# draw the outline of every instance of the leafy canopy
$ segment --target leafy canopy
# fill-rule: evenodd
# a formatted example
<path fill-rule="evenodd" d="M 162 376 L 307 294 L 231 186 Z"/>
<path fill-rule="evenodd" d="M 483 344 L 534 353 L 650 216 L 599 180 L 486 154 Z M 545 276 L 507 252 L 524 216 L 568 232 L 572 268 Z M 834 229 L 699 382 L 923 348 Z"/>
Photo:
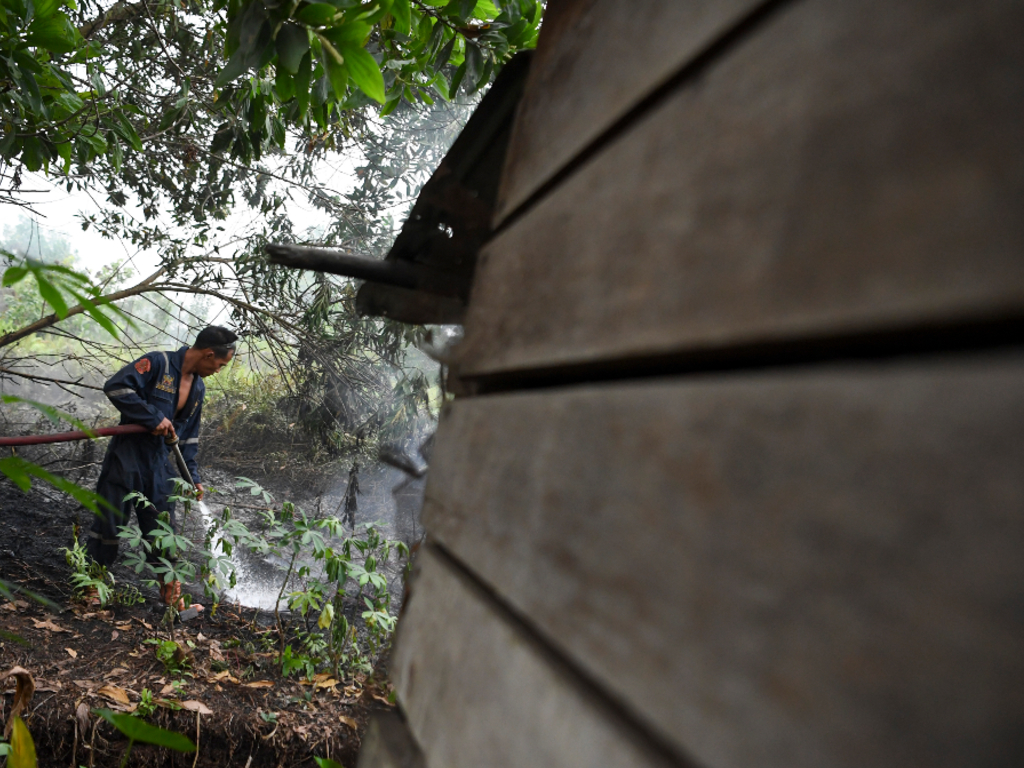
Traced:
<path fill-rule="evenodd" d="M 386 116 L 402 102 L 432 104 L 435 97 L 451 99 L 464 83 L 471 92 L 483 86 L 512 52 L 535 45 L 542 9 L 537 0 L 455 0 L 440 3 L 415 0 L 344 0 L 275 2 L 266 0 L 120 0 L 113 5 L 71 0 L 0 0 L 0 95 L 3 114 L 0 157 L 18 163 L 12 189 L 20 185 L 20 168 L 50 171 L 53 164 L 76 185 L 93 173 L 120 177 L 152 212 L 158 193 L 187 198 L 185 209 L 198 218 L 220 212 L 230 195 L 230 177 L 217 179 L 218 159 L 248 163 L 275 148 L 284 150 L 289 128 L 303 134 L 311 151 L 318 144 L 331 145 L 333 130 L 348 131 L 353 114 L 375 103 Z M 126 165 L 126 153 L 152 153 L 148 161 Z M 114 203 L 125 200 L 113 178 L 107 186 Z M 201 204 L 192 198 L 205 192 Z"/>

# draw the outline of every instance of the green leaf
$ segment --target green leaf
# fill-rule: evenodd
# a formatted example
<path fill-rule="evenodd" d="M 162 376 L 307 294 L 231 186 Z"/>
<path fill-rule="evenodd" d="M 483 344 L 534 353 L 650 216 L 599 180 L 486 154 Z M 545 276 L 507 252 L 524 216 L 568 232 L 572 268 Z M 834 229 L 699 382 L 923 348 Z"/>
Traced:
<path fill-rule="evenodd" d="M 44 415 L 54 424 L 58 424 L 62 421 L 69 423 L 77 429 L 85 432 L 89 435 L 93 436 L 91 429 L 83 422 L 72 415 L 53 406 L 40 402 L 14 395 L 0 395 L 0 402 L 7 404 L 22 404 L 27 405 L 37 410 Z"/>
<path fill-rule="evenodd" d="M 398 96 L 387 101 L 380 112 L 380 116 L 384 117 L 391 114 L 401 101 L 401 95 L 400 91 Z"/>
<path fill-rule="evenodd" d="M 399 33 L 408 35 L 411 30 L 411 11 L 410 0 L 394 0 L 391 9 L 391 13 L 395 20 L 394 28 Z"/>
<path fill-rule="evenodd" d="M 262 0 L 251 0 L 241 15 L 239 25 L 239 48 L 247 53 L 247 60 L 251 63 L 259 53 L 258 45 L 268 14 Z"/>
<path fill-rule="evenodd" d="M 27 49 L 17 49 L 12 54 L 15 62 L 23 69 L 38 75 L 43 72 L 44 68 L 41 63 L 28 53 Z"/>
<path fill-rule="evenodd" d="M 19 456 L 11 456 L 0 460 L 0 472 L 8 477 L 23 491 L 28 491 L 31 487 L 31 478 L 35 477 L 70 495 L 77 501 L 95 514 L 100 514 L 101 509 L 114 509 L 103 497 L 90 490 L 77 485 L 61 477 L 53 475 L 37 465 L 26 461 Z"/>
<path fill-rule="evenodd" d="M 434 26 L 429 36 L 427 48 L 432 56 L 435 53 L 441 44 L 445 37 L 446 25 L 439 21 Z"/>
<path fill-rule="evenodd" d="M 118 112 L 116 115 L 115 131 L 130 144 L 135 151 L 141 152 L 143 148 L 141 141 L 133 126 L 122 113 Z"/>
<path fill-rule="evenodd" d="M 120 144 L 115 135 L 112 139 L 112 143 L 110 149 L 111 161 L 114 167 L 116 173 L 120 173 L 123 162 L 123 151 Z"/>
<path fill-rule="evenodd" d="M 63 319 L 67 316 L 68 308 L 66 303 L 60 292 L 41 272 L 41 270 L 33 270 L 37 283 L 39 292 L 44 301 L 52 307 L 59 319 Z"/>
<path fill-rule="evenodd" d="M 43 20 L 51 17 L 61 4 L 61 0 L 34 0 L 33 4 L 34 10 L 34 19 Z"/>
<path fill-rule="evenodd" d="M 15 70 L 11 73 L 19 79 L 21 84 L 26 91 L 26 95 L 33 109 L 37 112 L 44 112 L 41 94 L 37 81 L 32 73 L 24 70 L 20 71 Z"/>
<path fill-rule="evenodd" d="M 87 134 L 83 133 L 81 137 L 92 148 L 94 155 L 104 155 L 107 150 L 107 143 L 104 137 L 97 131 L 91 134 Z"/>
<path fill-rule="evenodd" d="M 27 275 L 29 270 L 23 266 L 13 266 L 4 271 L 2 280 L 2 284 L 5 288 L 16 284 L 22 280 Z"/>
<path fill-rule="evenodd" d="M 165 747 L 182 752 L 196 752 L 196 746 L 191 740 L 181 734 L 151 725 L 137 717 L 125 714 L 117 714 L 108 709 L 93 709 L 92 714 L 105 720 L 115 727 L 131 740 Z"/>
<path fill-rule="evenodd" d="M 295 24 L 286 23 L 279 30 L 276 43 L 279 60 L 283 69 L 293 75 L 297 73 L 303 57 L 309 49 L 309 41 L 307 29 Z"/>
<path fill-rule="evenodd" d="M 246 51 L 239 47 L 232 55 L 225 66 L 218 75 L 214 84 L 214 88 L 221 88 L 238 77 L 246 71 Z"/>
<path fill-rule="evenodd" d="M 115 339 L 119 339 L 119 332 L 117 328 L 100 307 L 99 307 L 88 297 L 76 291 L 71 292 L 92 318 L 96 322 Z M 104 309 L 111 309 L 108 304 Z"/>
<path fill-rule="evenodd" d="M 0 639 L 16 643 L 24 647 L 31 648 L 33 647 L 33 643 L 20 636 L 5 630 L 0 630 Z M 10 745 L 5 743 L 0 743 L 0 756 L 3 756 L 9 753 Z M 5 747 L 7 751 L 5 753 Z"/>
<path fill-rule="evenodd" d="M 294 80 L 296 93 L 296 100 L 299 112 L 300 122 L 307 111 L 309 103 L 312 66 L 312 61 L 311 50 L 304 55 Z"/>
<path fill-rule="evenodd" d="M 372 25 L 362 22 L 350 22 L 326 31 L 322 34 L 333 44 L 337 46 L 353 45 L 362 48 L 373 29 Z"/>
<path fill-rule="evenodd" d="M 337 61 L 329 52 L 324 58 L 328 76 L 333 90 L 337 99 L 340 100 L 344 98 L 348 87 L 349 72 L 345 65 Z M 334 52 L 333 48 L 326 44 L 325 47 L 330 52 Z"/>
<path fill-rule="evenodd" d="M 21 465 L 24 462 L 18 457 L 6 457 L 0 460 L 0 473 L 2 473 L 18 486 L 24 493 L 31 489 L 31 477 L 24 469 Z"/>
<path fill-rule="evenodd" d="M 435 71 L 442 69 L 448 62 L 452 54 L 457 37 L 454 35 L 445 45 L 438 54 L 433 66 Z"/>
<path fill-rule="evenodd" d="M 2 139 L 0 139 L 0 156 L 9 159 L 13 157 L 17 154 L 17 133 L 13 129 L 4 134 Z"/>
<path fill-rule="evenodd" d="M 376 24 L 382 20 L 389 12 L 391 5 L 391 0 L 370 0 L 370 2 L 363 3 L 361 7 L 362 12 L 357 18 L 371 24 Z"/>
<path fill-rule="evenodd" d="M 62 107 L 71 115 L 83 108 L 84 104 L 83 100 L 76 93 L 67 92 L 56 95 L 53 100 Z"/>
<path fill-rule="evenodd" d="M 323 26 L 333 19 L 337 11 L 332 5 L 317 2 L 306 5 L 296 14 L 296 18 L 301 21 L 312 26 Z"/>
<path fill-rule="evenodd" d="M 7 765 L 11 768 L 37 768 L 37 758 L 33 740 L 29 731 L 20 717 L 15 717 L 10 739 L 11 751 L 7 759 Z"/>
<path fill-rule="evenodd" d="M 451 82 L 448 95 L 449 99 L 454 99 L 460 85 L 466 73 L 466 62 L 464 61 L 458 68 L 455 73 Z"/>
<path fill-rule="evenodd" d="M 433 28 L 432 18 L 428 15 L 425 14 L 421 19 L 417 26 L 417 36 L 421 41 L 425 42 L 429 40 L 432 34 Z"/>
<path fill-rule="evenodd" d="M 61 13 L 43 21 L 35 22 L 29 27 L 29 33 L 26 40 L 29 44 L 56 53 L 69 53 L 77 48 L 81 38 L 77 30 L 73 27 L 65 16 Z"/>
<path fill-rule="evenodd" d="M 314 761 L 315 760 L 319 768 L 343 768 L 343 766 L 335 761 L 327 758 L 314 757 Z"/>
<path fill-rule="evenodd" d="M 356 85 L 368 96 L 382 105 L 385 101 L 385 90 L 383 76 L 375 59 L 363 48 L 352 46 L 346 46 L 341 49 L 341 53 L 345 58 L 348 71 Z"/>
<path fill-rule="evenodd" d="M 226 122 L 218 126 L 213 138 L 210 149 L 211 154 L 216 154 L 221 152 L 229 147 L 234 137 L 234 133 L 230 124 Z"/>
<path fill-rule="evenodd" d="M 466 75 L 472 87 L 479 81 L 483 68 L 483 57 L 479 46 L 467 40 L 465 53 Z"/>
<path fill-rule="evenodd" d="M 320 44 L 321 59 L 325 66 L 329 62 L 340 65 L 344 64 L 345 60 L 342 55 L 326 37 L 318 33 L 317 37 Z"/>
<path fill-rule="evenodd" d="M 287 102 L 295 96 L 295 79 L 282 67 L 277 69 L 275 77 L 275 91 L 280 102 L 283 103 Z"/>
<path fill-rule="evenodd" d="M 470 92 L 476 92 L 489 82 L 493 73 L 494 65 L 492 61 L 488 59 L 485 64 L 482 72 Z"/>
<path fill-rule="evenodd" d="M 49 273 L 58 274 L 63 278 L 69 279 L 84 286 L 89 286 L 90 282 L 88 277 L 66 266 L 59 264 L 38 264 L 37 268 L 45 271 Z"/>

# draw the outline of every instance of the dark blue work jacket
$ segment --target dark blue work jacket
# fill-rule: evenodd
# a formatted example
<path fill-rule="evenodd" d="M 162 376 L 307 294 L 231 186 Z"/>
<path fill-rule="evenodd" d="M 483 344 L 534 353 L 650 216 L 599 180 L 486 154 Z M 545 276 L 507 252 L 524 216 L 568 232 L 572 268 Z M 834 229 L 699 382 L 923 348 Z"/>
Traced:
<path fill-rule="evenodd" d="M 196 457 L 199 441 L 198 435 L 205 387 L 202 377 L 194 376 L 190 392 L 179 416 L 175 416 L 182 365 L 187 346 L 175 352 L 151 352 L 122 369 L 105 383 L 104 392 L 121 414 L 121 424 L 141 424 L 150 430 L 155 429 L 165 417 L 171 420 L 180 441 L 180 448 L 194 482 L 201 483 Z M 134 490 L 149 491 L 159 497 L 169 485 L 172 464 L 168 461 L 169 451 L 163 437 L 149 434 L 114 436 L 108 451 L 102 474 L 112 474 L 123 485 Z M 154 503 L 159 500 L 148 494 Z"/>

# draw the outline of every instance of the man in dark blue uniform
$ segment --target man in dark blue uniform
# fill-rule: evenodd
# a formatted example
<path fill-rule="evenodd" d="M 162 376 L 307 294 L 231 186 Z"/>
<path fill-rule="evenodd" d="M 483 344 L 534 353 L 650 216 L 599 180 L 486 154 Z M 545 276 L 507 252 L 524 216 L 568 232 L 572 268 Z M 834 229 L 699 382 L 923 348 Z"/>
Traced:
<path fill-rule="evenodd" d="M 198 450 L 200 421 L 205 391 L 203 377 L 215 374 L 233 358 L 237 335 L 228 329 L 211 325 L 199 333 L 192 348 L 184 347 L 175 352 L 151 352 L 122 369 L 105 383 L 104 392 L 121 414 L 121 424 L 142 424 L 152 433 L 114 436 L 108 447 L 97 485 L 97 492 L 115 508 L 95 518 L 87 539 L 87 548 L 91 557 L 104 566 L 112 565 L 118 554 L 118 527 L 127 524 L 134 509 L 142 533 L 148 537 L 157 526 L 158 515 L 166 511 L 175 527 L 174 504 L 168 497 L 173 492 L 172 467 L 165 435 L 177 436 L 183 457 L 201 498 L 203 489 L 196 457 Z M 160 590 L 165 602 L 178 602 L 181 584 L 172 582 Z M 141 492 L 151 501 L 152 508 L 124 501 L 124 497 L 134 491 Z M 154 552 L 150 557 L 154 562 L 159 553 Z"/>

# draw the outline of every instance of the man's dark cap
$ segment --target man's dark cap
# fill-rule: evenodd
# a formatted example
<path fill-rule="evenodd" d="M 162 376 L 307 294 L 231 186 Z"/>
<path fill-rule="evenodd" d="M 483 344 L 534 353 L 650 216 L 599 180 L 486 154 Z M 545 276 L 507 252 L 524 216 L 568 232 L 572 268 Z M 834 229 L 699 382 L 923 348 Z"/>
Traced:
<path fill-rule="evenodd" d="M 196 338 L 193 348 L 200 349 L 212 349 L 217 357 L 224 357 L 235 349 L 235 343 L 238 338 L 237 334 L 227 328 L 221 326 L 211 325 L 200 331 Z"/>

